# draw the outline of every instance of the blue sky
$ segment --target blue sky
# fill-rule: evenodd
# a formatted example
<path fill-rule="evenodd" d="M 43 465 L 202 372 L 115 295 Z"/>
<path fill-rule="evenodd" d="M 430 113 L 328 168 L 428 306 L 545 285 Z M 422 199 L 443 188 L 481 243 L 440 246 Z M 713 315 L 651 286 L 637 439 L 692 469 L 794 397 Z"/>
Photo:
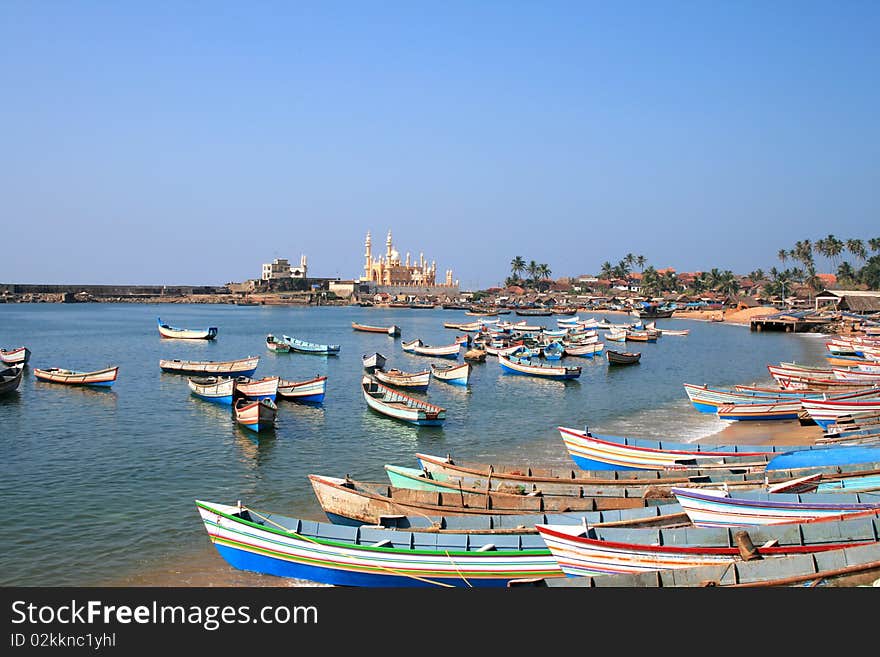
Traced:
<path fill-rule="evenodd" d="M 398 248 L 436 259 L 439 272 L 452 267 L 464 287 L 485 287 L 502 281 L 515 254 L 549 264 L 555 276 L 592 272 L 630 252 L 681 271 L 717 267 L 741 272 L 778 265 L 777 250 L 829 234 L 866 239 L 880 235 L 880 83 L 880 4 L 873 2 L 704 2 L 158 2 L 138 3 L 9 1 L 0 4 L 0 191 L 4 233 L 14 244 L 0 260 L 0 282 L 217 284 L 259 276 L 261 262 L 307 253 L 312 275 L 350 278 L 361 271 L 365 231 L 381 243 L 391 227 Z"/>

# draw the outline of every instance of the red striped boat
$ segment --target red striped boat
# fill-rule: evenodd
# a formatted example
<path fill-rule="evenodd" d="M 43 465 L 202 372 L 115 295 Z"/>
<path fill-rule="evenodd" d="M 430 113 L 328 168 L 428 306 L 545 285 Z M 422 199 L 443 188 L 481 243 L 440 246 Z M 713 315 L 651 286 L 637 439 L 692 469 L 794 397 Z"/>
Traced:
<path fill-rule="evenodd" d="M 351 325 L 353 330 L 365 332 L 383 333 L 393 337 L 400 336 L 401 332 L 400 327 L 394 325 L 387 327 L 379 326 L 363 325 L 352 321 Z"/>
<path fill-rule="evenodd" d="M 9 365 L 27 364 L 30 358 L 31 352 L 27 347 L 23 346 L 12 350 L 0 349 L 0 362 Z"/>

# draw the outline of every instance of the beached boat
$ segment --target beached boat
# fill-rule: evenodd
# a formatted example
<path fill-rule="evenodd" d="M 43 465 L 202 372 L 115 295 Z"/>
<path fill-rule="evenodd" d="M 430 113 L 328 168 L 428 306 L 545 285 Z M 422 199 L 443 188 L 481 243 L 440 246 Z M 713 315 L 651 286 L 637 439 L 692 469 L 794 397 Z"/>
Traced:
<path fill-rule="evenodd" d="M 393 325 L 387 327 L 381 326 L 377 326 L 365 325 L 353 322 L 351 324 L 353 330 L 365 332 L 383 333 L 393 337 L 400 336 L 401 334 L 401 330 L 399 326 Z"/>
<path fill-rule="evenodd" d="M 858 399 L 801 399 L 801 405 L 815 423 L 823 428 L 834 422 L 839 417 L 844 416 L 875 413 L 880 411 L 880 397 L 872 397 Z"/>
<path fill-rule="evenodd" d="M 711 469 L 744 469 L 763 470 L 773 456 L 792 450 L 792 446 L 754 445 L 705 445 L 593 434 L 589 432 L 565 427 L 557 427 L 573 461 L 582 469 L 593 470 L 686 469 L 690 468 Z"/>
<path fill-rule="evenodd" d="M 581 367 L 559 366 L 551 366 L 533 363 L 531 359 L 527 358 L 520 358 L 514 355 L 508 356 L 504 356 L 499 353 L 498 358 L 501 368 L 505 371 L 513 374 L 526 375 L 555 380 L 564 380 L 573 379 L 579 377 L 581 373 Z"/>
<path fill-rule="evenodd" d="M 236 421 L 245 427 L 255 432 L 258 432 L 271 429 L 275 424 L 277 409 L 276 404 L 270 399 L 263 399 L 256 401 L 241 398 L 236 401 L 233 407 Z"/>
<path fill-rule="evenodd" d="M 161 359 L 158 364 L 162 370 L 169 373 L 223 376 L 252 376 L 255 372 L 259 363 L 259 356 L 227 361 L 198 361 Z"/>
<path fill-rule="evenodd" d="M 234 393 L 235 397 L 243 397 L 249 400 L 256 400 L 269 399 L 275 402 L 280 380 L 279 376 L 268 377 L 258 380 L 254 380 L 249 377 L 241 376 L 235 378 Z"/>
<path fill-rule="evenodd" d="M 228 405 L 232 405 L 235 381 L 232 377 L 192 377 L 188 379 L 188 385 L 192 393 L 196 396 L 207 401 L 220 404 Z"/>
<path fill-rule="evenodd" d="M 872 585 L 880 573 L 880 544 L 871 543 L 816 553 L 797 554 L 790 556 L 781 556 L 768 560 L 761 558 L 718 565 L 653 570 L 634 574 L 628 573 L 558 578 L 512 580 L 508 587 L 625 588 L 666 588 L 717 587 L 740 588 L 771 587 L 851 587 Z"/>
<path fill-rule="evenodd" d="M 685 383 L 684 387 L 690 401 L 697 410 L 707 413 L 715 413 L 719 407 L 730 404 L 751 403 L 772 403 L 786 401 L 799 401 L 800 399 L 833 398 L 846 395 L 869 396 L 874 393 L 870 391 L 843 392 L 829 395 L 828 391 L 768 389 L 745 386 L 735 386 L 733 390 L 705 385 L 697 385 Z"/>
<path fill-rule="evenodd" d="M 29 348 L 23 346 L 15 349 L 8 350 L 4 349 L 0 349 L 0 360 L 3 364 L 12 366 L 21 364 L 22 365 L 27 365 L 31 355 Z"/>
<path fill-rule="evenodd" d="M 635 364 L 639 362 L 641 354 L 640 352 L 622 352 L 608 349 L 606 354 L 609 364 L 614 365 L 624 365 Z"/>
<path fill-rule="evenodd" d="M 880 511 L 880 494 L 876 493 L 767 493 L 755 491 L 731 491 L 704 489 L 700 490 L 672 487 L 671 491 L 696 527 L 755 525 L 767 525 L 789 523 L 798 523 L 819 518 L 839 518 L 852 514 L 868 511 Z"/>
<path fill-rule="evenodd" d="M 270 334 L 266 338 L 266 344 L 268 349 L 277 353 L 289 353 L 291 349 L 290 345 L 278 339 L 274 335 Z"/>
<path fill-rule="evenodd" d="M 405 388 L 409 390 L 424 391 L 428 389 L 431 378 L 431 370 L 426 370 L 414 373 L 406 372 L 394 368 L 387 370 L 376 367 L 373 373 L 375 377 L 384 383 L 397 387 Z"/>
<path fill-rule="evenodd" d="M 333 520 L 346 524 L 357 522 L 375 524 L 383 517 L 398 515 L 520 515 L 530 513 L 559 513 L 639 508 L 674 502 L 669 489 L 656 489 L 646 498 L 636 494 L 627 497 L 626 488 L 604 489 L 599 495 L 582 497 L 563 495 L 535 495 L 474 489 L 465 490 L 451 486 L 446 490 L 420 490 L 412 488 L 401 488 L 384 483 L 355 481 L 350 478 L 329 477 L 311 474 L 309 478 L 318 501 L 326 515 Z"/>
<path fill-rule="evenodd" d="M 392 418 L 421 426 L 440 426 L 446 420 L 446 409 L 408 396 L 381 383 L 370 376 L 363 376 L 362 381 L 362 388 L 363 396 L 369 408 L 379 413 Z"/>
<path fill-rule="evenodd" d="M 161 318 L 157 318 L 158 329 L 161 336 L 166 338 L 187 339 L 199 339 L 212 340 L 216 338 L 218 331 L 217 327 L 212 327 L 204 329 L 189 329 L 172 327 L 167 324 L 162 322 Z"/>
<path fill-rule="evenodd" d="M 325 400 L 327 376 L 316 376 L 315 378 L 299 382 L 280 379 L 277 392 L 277 396 L 282 399 L 298 402 L 309 403 L 320 403 Z"/>
<path fill-rule="evenodd" d="M 468 362 L 458 365 L 445 365 L 431 364 L 431 372 L 434 377 L 452 384 L 463 385 L 467 385 L 471 366 Z"/>
<path fill-rule="evenodd" d="M 19 386 L 23 376 L 24 364 L 18 365 L 0 370 L 0 395 L 8 394 L 16 390 Z"/>
<path fill-rule="evenodd" d="M 880 386 L 880 371 L 876 372 L 858 369 L 854 370 L 843 368 L 833 368 L 833 374 L 835 379 L 847 381 L 853 381 L 861 383 L 870 383 L 874 385 Z"/>
<path fill-rule="evenodd" d="M 767 472 L 779 469 L 784 470 L 836 466 L 840 467 L 849 466 L 854 466 L 864 469 L 866 464 L 880 461 L 880 445 L 872 443 L 861 445 L 830 445 L 788 446 L 789 450 L 773 457 L 768 463 L 766 468 Z"/>
<path fill-rule="evenodd" d="M 787 420 L 796 420 L 802 410 L 800 400 L 782 401 L 775 403 L 761 403 L 755 402 L 727 404 L 719 406 L 716 411 L 719 419 L 731 421 L 764 421 Z"/>
<path fill-rule="evenodd" d="M 60 368 L 34 369 L 33 374 L 37 380 L 48 382 L 71 385 L 79 385 L 109 387 L 116 381 L 118 373 L 118 365 L 99 370 L 88 372 L 75 371 Z"/>
<path fill-rule="evenodd" d="M 209 537 L 221 556 L 232 566 L 243 570 L 334 585 L 374 587 L 479 586 L 506 586 L 512 579 L 563 577 L 562 573 L 540 537 L 533 534 L 511 535 L 413 532 L 379 528 L 339 526 L 287 517 L 272 513 L 262 513 L 246 507 L 195 501 Z"/>
<path fill-rule="evenodd" d="M 800 554 L 812 554 L 869 544 L 880 545 L 880 514 L 869 512 L 863 516 L 846 519 L 826 519 L 798 524 L 791 523 L 751 528 L 747 533 L 738 527 L 675 528 L 643 529 L 537 524 L 536 528 L 566 575 L 575 576 L 622 573 L 638 573 L 655 570 L 731 564 L 756 559 L 771 559 Z"/>
<path fill-rule="evenodd" d="M 372 373 L 378 368 L 383 368 L 386 362 L 386 357 L 377 352 L 369 355 L 363 355 L 362 359 L 363 367 L 366 371 Z"/>
<path fill-rule="evenodd" d="M 540 309 L 515 309 L 515 314 L 519 316 L 551 316 L 555 313 L 550 310 Z"/>
<path fill-rule="evenodd" d="M 332 344 L 322 344 L 309 342 L 283 335 L 282 338 L 285 343 L 288 344 L 294 352 L 318 355 L 337 355 L 340 350 L 340 345 Z"/>

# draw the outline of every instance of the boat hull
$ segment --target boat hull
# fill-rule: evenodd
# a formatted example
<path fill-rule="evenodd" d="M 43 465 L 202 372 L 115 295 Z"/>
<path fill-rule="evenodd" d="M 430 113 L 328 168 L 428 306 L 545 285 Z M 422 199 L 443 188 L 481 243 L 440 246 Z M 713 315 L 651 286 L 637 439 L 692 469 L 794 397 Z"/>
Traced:
<path fill-rule="evenodd" d="M 118 367 L 107 368 L 107 369 L 90 372 L 77 372 L 55 368 L 44 370 L 38 368 L 34 369 L 34 374 L 35 378 L 41 381 L 68 385 L 98 387 L 111 387 L 116 380 L 118 373 Z"/>
<path fill-rule="evenodd" d="M 323 402 L 325 398 L 327 377 L 316 377 L 315 379 L 299 382 L 295 382 L 283 380 L 280 381 L 277 393 L 279 398 L 297 402 L 318 404 Z"/>

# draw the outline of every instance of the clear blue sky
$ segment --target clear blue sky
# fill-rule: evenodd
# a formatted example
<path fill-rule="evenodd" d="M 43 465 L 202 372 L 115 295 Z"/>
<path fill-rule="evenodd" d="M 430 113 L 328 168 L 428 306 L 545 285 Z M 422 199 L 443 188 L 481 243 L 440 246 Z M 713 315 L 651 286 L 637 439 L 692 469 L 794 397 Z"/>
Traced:
<path fill-rule="evenodd" d="M 259 276 L 261 262 L 307 253 L 312 275 L 351 277 L 361 272 L 364 234 L 369 229 L 380 244 L 391 227 L 398 247 L 436 259 L 441 272 L 451 266 L 464 287 L 492 286 L 503 279 L 515 254 L 549 264 L 555 276 L 595 272 L 605 259 L 615 262 L 628 252 L 645 255 L 650 263 L 683 271 L 719 267 L 741 272 L 780 264 L 775 253 L 802 238 L 871 238 L 880 235 L 880 2 L 733 1 L 645 2 L 78 2 L 9 0 L 0 4 L 0 197 L 4 243 L 0 282 L 217 284 Z"/>

